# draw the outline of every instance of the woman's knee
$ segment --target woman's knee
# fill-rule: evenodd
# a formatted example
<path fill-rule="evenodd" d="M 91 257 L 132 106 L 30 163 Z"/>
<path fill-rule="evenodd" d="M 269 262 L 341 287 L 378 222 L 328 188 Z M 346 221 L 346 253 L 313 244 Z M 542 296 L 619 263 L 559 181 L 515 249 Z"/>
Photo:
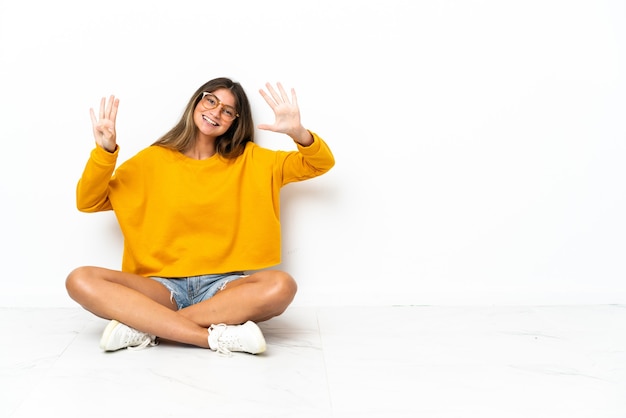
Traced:
<path fill-rule="evenodd" d="M 86 267 L 79 267 L 73 270 L 67 277 L 65 283 L 66 289 L 71 297 L 75 299 L 81 294 L 89 290 L 90 284 L 95 276 L 95 269 L 92 267 Z"/>
<path fill-rule="evenodd" d="M 285 303 L 285 308 L 293 300 L 297 291 L 297 284 L 294 278 L 288 273 L 281 271 L 273 271 L 270 277 L 268 289 L 269 294 L 276 299 Z"/>

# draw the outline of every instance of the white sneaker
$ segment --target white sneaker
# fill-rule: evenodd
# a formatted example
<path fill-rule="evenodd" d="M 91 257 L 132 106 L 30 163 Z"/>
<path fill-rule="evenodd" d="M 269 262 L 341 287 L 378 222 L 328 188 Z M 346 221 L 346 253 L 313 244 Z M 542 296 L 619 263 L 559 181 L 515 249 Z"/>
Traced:
<path fill-rule="evenodd" d="M 224 324 L 212 325 L 208 328 L 209 332 L 208 342 L 211 349 L 225 355 L 230 355 L 234 351 L 254 354 L 263 353 L 266 349 L 266 343 L 263 335 L 259 327 L 253 321 L 248 321 L 241 325 L 226 325 Z"/>
<path fill-rule="evenodd" d="M 152 336 L 146 333 L 141 332 L 127 326 L 115 320 L 111 320 L 104 331 L 100 341 L 100 348 L 106 351 L 114 351 L 125 348 L 134 349 L 142 349 L 148 346 L 153 346 L 157 345 L 156 336 Z"/>

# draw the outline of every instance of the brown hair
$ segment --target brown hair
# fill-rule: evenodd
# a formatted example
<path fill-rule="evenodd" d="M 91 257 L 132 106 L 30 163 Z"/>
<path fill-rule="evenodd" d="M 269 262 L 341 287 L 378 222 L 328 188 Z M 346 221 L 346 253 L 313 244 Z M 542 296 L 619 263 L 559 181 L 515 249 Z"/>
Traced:
<path fill-rule="evenodd" d="M 235 107 L 239 116 L 235 119 L 230 127 L 222 136 L 218 137 L 215 144 L 217 153 L 225 158 L 234 159 L 242 154 L 247 142 L 254 142 L 254 128 L 249 101 L 243 88 L 238 82 L 234 82 L 228 78 L 221 77 L 209 81 L 196 90 L 190 99 L 179 122 L 168 132 L 152 144 L 183 152 L 190 148 L 195 142 L 198 129 L 193 120 L 194 110 L 201 99 L 203 92 L 213 92 L 221 88 L 229 89 L 235 97 Z"/>

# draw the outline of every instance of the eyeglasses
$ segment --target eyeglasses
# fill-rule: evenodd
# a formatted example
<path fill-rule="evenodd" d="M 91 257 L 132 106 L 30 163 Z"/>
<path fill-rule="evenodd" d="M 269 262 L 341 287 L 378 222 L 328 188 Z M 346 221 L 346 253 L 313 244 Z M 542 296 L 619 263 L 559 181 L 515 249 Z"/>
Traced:
<path fill-rule="evenodd" d="M 207 92 L 202 93 L 201 103 L 206 110 L 211 110 L 221 106 L 221 115 L 225 120 L 232 121 L 238 117 L 239 115 L 234 107 L 225 104 L 220 101 L 214 94 Z"/>

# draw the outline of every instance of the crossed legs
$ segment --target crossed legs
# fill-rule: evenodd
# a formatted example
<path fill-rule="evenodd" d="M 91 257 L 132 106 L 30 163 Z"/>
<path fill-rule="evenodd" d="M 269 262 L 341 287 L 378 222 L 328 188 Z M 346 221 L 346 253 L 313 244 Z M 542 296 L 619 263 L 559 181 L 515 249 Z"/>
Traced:
<path fill-rule="evenodd" d="M 151 279 L 128 273 L 96 267 L 79 267 L 70 273 L 66 281 L 66 287 L 71 298 L 89 311 L 100 317 L 107 319 L 115 319 L 135 329 L 165 339 L 193 345 L 208 348 L 207 329 L 212 323 L 239 324 L 249 321 L 260 322 L 281 314 L 287 308 L 294 298 L 297 288 L 296 282 L 289 274 L 276 270 L 261 271 L 231 282 L 222 290 L 209 299 L 180 310 L 170 298 L 170 291 L 163 285 Z"/>

